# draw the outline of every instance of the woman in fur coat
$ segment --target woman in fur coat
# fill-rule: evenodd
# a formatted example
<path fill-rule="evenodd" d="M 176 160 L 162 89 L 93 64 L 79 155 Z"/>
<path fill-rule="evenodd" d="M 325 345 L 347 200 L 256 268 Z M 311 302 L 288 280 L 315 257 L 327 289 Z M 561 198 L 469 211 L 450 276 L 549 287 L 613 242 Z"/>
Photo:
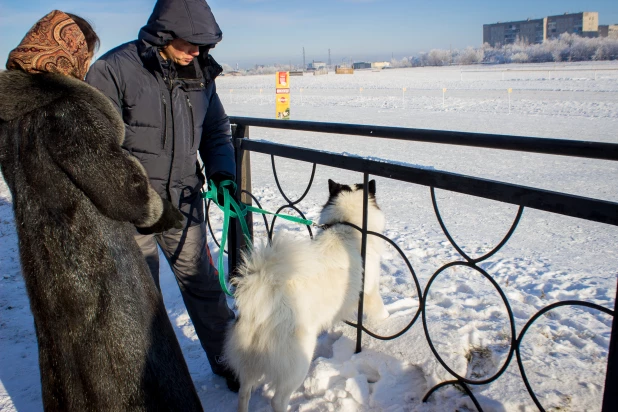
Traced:
<path fill-rule="evenodd" d="M 86 411 L 91 410 L 198 410 L 202 408 L 174 333 L 143 256 L 133 237 L 133 225 L 150 228 L 156 232 L 180 226 L 182 215 L 150 187 L 146 174 L 138 162 L 123 154 L 120 145 L 124 136 L 123 123 L 108 99 L 83 81 L 98 40 L 88 23 L 75 16 L 54 10 L 35 24 L 22 41 L 9 55 L 7 71 L 0 73 L 0 167 L 12 195 L 22 268 L 36 328 L 44 407 L 48 410 Z"/>

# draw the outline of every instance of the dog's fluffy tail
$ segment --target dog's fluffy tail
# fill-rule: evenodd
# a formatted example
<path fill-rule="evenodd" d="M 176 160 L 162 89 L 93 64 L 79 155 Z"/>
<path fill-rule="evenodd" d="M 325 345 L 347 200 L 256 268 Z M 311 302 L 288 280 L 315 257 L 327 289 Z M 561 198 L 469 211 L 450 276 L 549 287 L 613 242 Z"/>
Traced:
<path fill-rule="evenodd" d="M 239 269 L 239 276 L 233 280 L 236 286 L 235 297 L 242 323 L 251 324 L 252 328 L 264 328 L 269 329 L 282 328 L 294 328 L 293 319 L 297 319 L 293 313 L 294 302 L 287 302 L 294 297 L 285 291 L 289 286 L 288 281 L 291 276 L 296 276 L 295 282 L 299 276 L 298 268 L 302 267 L 303 262 L 310 262 L 311 247 L 309 241 L 301 241 L 284 232 L 276 235 L 271 245 L 262 244 L 243 256 L 243 263 Z M 270 336 L 262 331 L 261 336 Z"/>

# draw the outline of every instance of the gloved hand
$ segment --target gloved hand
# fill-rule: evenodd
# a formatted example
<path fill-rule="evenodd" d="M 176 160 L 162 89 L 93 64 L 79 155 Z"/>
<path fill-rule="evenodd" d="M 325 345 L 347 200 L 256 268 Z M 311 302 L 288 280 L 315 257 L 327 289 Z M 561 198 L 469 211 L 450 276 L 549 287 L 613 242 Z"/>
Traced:
<path fill-rule="evenodd" d="M 210 176 L 209 182 L 213 181 L 216 185 L 218 189 L 221 182 L 227 180 L 234 180 L 233 176 L 227 173 L 223 172 L 218 172 Z M 217 197 L 217 202 L 220 206 L 224 206 L 224 197 L 223 193 L 219 191 Z M 232 187 L 228 187 L 231 196 L 235 198 L 235 194 Z"/>
<path fill-rule="evenodd" d="M 153 225 L 147 229 L 155 233 L 160 233 L 168 230 L 173 228 L 176 229 L 182 229 L 183 227 L 184 217 L 182 213 L 166 199 L 162 199 L 163 207 L 163 212 L 161 216 L 157 222 Z"/>

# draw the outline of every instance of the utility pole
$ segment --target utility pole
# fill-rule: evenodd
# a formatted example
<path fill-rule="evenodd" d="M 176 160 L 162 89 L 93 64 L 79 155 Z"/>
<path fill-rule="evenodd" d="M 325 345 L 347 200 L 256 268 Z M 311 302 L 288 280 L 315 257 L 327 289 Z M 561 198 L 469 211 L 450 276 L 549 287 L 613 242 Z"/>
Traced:
<path fill-rule="evenodd" d="M 305 49 L 303 46 L 303 66 L 302 71 L 304 72 L 306 69 L 305 54 Z"/>
<path fill-rule="evenodd" d="M 331 61 L 331 51 L 332 50 L 328 49 L 328 65 L 329 69 L 332 64 Z"/>

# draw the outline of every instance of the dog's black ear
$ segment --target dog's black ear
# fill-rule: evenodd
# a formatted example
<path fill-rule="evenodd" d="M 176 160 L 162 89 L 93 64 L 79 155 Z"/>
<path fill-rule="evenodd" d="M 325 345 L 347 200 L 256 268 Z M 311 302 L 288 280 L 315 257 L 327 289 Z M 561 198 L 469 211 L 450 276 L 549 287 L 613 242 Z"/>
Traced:
<path fill-rule="evenodd" d="M 370 195 L 375 196 L 376 190 L 376 183 L 374 179 L 373 179 L 368 182 L 368 190 Z"/>
<path fill-rule="evenodd" d="M 341 185 L 337 183 L 330 179 L 328 181 L 329 189 L 329 193 L 331 197 L 341 191 Z"/>

